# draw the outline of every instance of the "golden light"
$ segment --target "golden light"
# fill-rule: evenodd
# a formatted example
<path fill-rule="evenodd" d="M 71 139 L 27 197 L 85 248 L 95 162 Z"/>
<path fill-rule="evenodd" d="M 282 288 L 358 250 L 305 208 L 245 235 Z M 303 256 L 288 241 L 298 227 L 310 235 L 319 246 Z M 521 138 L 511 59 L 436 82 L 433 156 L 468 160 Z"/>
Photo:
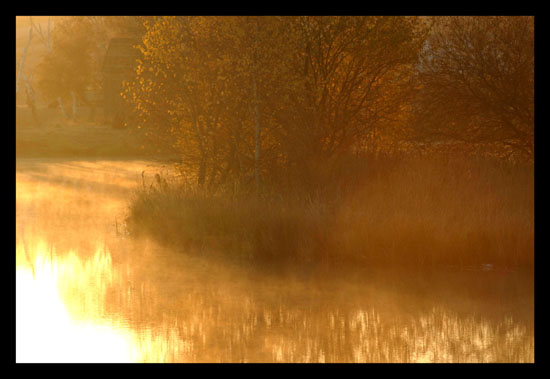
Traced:
<path fill-rule="evenodd" d="M 58 280 L 59 268 L 48 259 L 44 259 L 42 255 L 38 255 L 34 262 L 34 276 L 33 270 L 26 267 L 16 267 L 16 362 L 72 362 L 76 363 L 93 362 L 132 362 L 131 345 L 131 335 L 123 330 L 114 329 L 108 322 L 88 321 L 75 321 L 68 312 L 58 290 Z"/>

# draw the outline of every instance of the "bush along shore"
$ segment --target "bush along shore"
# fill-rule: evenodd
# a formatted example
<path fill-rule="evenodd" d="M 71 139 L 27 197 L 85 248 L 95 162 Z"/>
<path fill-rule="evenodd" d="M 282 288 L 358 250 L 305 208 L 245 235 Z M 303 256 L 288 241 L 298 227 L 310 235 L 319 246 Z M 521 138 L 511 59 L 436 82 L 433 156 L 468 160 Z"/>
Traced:
<path fill-rule="evenodd" d="M 509 164 L 485 159 L 410 159 L 372 159 L 362 163 L 339 167 L 337 171 L 346 175 L 333 175 L 331 180 L 311 186 L 292 185 L 271 187 L 257 195 L 252 191 L 229 189 L 208 190 L 165 180 L 157 175 L 155 181 L 137 190 L 130 204 L 127 224 L 130 234 L 149 236 L 184 253 L 220 257 L 231 262 L 248 263 L 260 267 L 331 267 L 342 266 L 436 268 L 445 266 L 463 269 L 503 270 L 532 269 L 534 264 L 534 165 Z"/>

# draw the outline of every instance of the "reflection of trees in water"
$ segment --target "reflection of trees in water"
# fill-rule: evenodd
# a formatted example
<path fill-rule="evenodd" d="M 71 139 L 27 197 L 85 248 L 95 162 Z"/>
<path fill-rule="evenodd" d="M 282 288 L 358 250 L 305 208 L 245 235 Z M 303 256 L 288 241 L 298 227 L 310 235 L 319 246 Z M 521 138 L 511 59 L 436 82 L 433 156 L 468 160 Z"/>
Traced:
<path fill-rule="evenodd" d="M 191 260 L 175 257 L 156 258 L 162 251 L 155 251 L 154 245 L 134 244 L 130 241 L 110 240 L 105 249 L 98 245 L 95 254 L 82 254 L 78 249 L 57 259 L 58 285 L 70 313 L 78 319 L 97 320 L 111 319 L 116 327 L 129 328 L 135 337 L 134 345 L 143 359 L 177 361 L 223 361 L 362 362 L 405 362 L 425 359 L 431 361 L 533 361 L 533 329 L 515 320 L 460 314 L 446 308 L 415 304 L 383 291 L 376 297 L 371 289 L 349 291 L 336 285 L 331 289 L 308 288 L 307 284 L 290 282 L 286 288 L 276 279 L 268 279 L 263 283 L 227 269 L 206 266 L 200 259 Z M 47 244 L 43 243 L 42 253 L 47 253 Z"/>
<path fill-rule="evenodd" d="M 299 288 L 273 291 L 269 283 L 263 285 L 247 279 L 236 279 L 235 274 L 221 273 L 206 268 L 198 262 L 185 262 L 179 266 L 160 261 L 154 264 L 154 256 L 131 244 L 111 242 L 107 244 L 107 251 L 97 248 L 95 255 L 82 254 L 79 250 L 56 260 L 60 274 L 58 285 L 68 308 L 75 317 L 90 320 L 111 319 L 122 328 L 129 328 L 135 335 L 138 350 L 153 360 L 185 361 L 328 361 L 404 362 L 425 359 L 437 361 L 529 361 L 533 359 L 533 330 L 509 318 L 502 320 L 478 316 L 464 316 L 443 308 L 426 309 L 424 305 L 410 311 L 414 305 L 405 305 L 399 313 L 392 304 L 367 296 L 363 299 L 355 295 L 350 299 L 338 299 L 337 294 L 345 292 L 337 289 L 330 293 Z M 43 253 L 48 253 L 44 243 Z"/>
<path fill-rule="evenodd" d="M 387 299 L 388 293 L 372 296 L 373 290 L 365 289 L 366 296 L 353 295 L 346 297 L 344 289 L 336 285 L 331 289 L 314 290 L 303 284 L 291 282 L 287 287 L 270 279 L 260 282 L 222 268 L 208 268 L 199 260 L 180 260 L 179 265 L 173 257 L 158 261 L 156 266 L 149 260 L 118 262 L 115 266 L 117 271 L 128 273 L 118 283 L 107 290 L 106 305 L 110 314 L 117 314 L 142 336 L 144 345 L 151 337 L 164 338 L 163 345 L 175 361 L 186 362 L 239 361 L 328 362 L 405 362 L 426 360 L 440 362 L 505 362 L 532 361 L 534 356 L 533 328 L 510 317 L 490 317 L 480 314 L 465 315 L 437 305 L 418 305 L 395 294 L 393 299 Z"/>
<path fill-rule="evenodd" d="M 30 176 L 18 177 L 17 216 L 17 250 L 20 255 L 23 244 L 32 262 L 40 255 L 54 263 L 57 271 L 58 288 L 72 317 L 85 320 L 109 320 L 112 327 L 131 331 L 134 347 L 142 360 L 190 362 L 213 361 L 362 362 L 455 361 L 534 361 L 534 335 L 532 322 L 509 316 L 508 308 L 518 307 L 519 292 L 505 299 L 510 305 L 492 313 L 480 305 L 459 307 L 462 299 L 456 296 L 443 302 L 444 294 L 459 292 L 455 287 L 434 296 L 439 283 L 454 281 L 448 276 L 440 281 L 430 278 L 429 284 L 413 289 L 378 280 L 373 276 L 362 281 L 322 278 L 299 279 L 268 276 L 198 258 L 175 255 L 149 241 L 120 238 L 107 224 L 121 200 L 101 191 L 93 182 L 103 179 L 106 186 L 126 183 L 104 166 L 68 165 L 58 172 L 61 183 L 46 179 L 37 168 Z M 484 282 L 487 289 L 492 283 L 481 280 L 462 292 L 466 298 Z M 482 294 L 488 299 L 498 296 L 499 292 L 486 291 Z M 142 167 L 136 167 L 135 174 L 138 184 Z M 132 180 L 132 170 L 126 170 L 127 182 Z M 473 282 L 468 278 L 463 278 L 462 282 Z"/>

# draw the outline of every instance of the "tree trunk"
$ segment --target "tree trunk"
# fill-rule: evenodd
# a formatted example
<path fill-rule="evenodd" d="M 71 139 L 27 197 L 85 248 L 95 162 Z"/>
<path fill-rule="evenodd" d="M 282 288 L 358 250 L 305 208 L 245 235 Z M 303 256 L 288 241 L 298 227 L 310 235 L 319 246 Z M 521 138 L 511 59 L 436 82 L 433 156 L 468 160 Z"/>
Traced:
<path fill-rule="evenodd" d="M 258 75 L 258 60 L 257 51 L 259 28 L 258 20 L 256 17 L 255 22 L 255 30 L 253 42 L 253 65 L 252 69 L 253 81 L 254 112 L 255 134 L 255 154 L 254 171 L 256 186 L 256 192 L 260 193 L 260 174 L 259 170 L 261 151 L 261 144 L 260 137 L 261 127 L 259 106 L 260 102 L 257 85 Z"/>
<path fill-rule="evenodd" d="M 63 116 L 67 119 L 68 118 L 64 108 L 63 103 L 61 97 L 58 97 L 57 100 L 61 111 Z"/>
<path fill-rule="evenodd" d="M 77 109 L 77 102 L 76 97 L 74 91 L 71 91 L 72 98 L 73 102 L 72 109 L 72 115 L 73 119 L 76 119 Z"/>
<path fill-rule="evenodd" d="M 201 158 L 198 175 L 198 183 L 199 187 L 203 187 L 204 185 L 206 173 L 206 160 L 205 156 L 202 156 Z"/>
<path fill-rule="evenodd" d="M 50 26 L 51 22 L 51 17 L 49 17 L 48 20 L 47 38 L 47 42 L 46 46 L 47 50 L 47 53 L 48 55 L 51 51 L 51 30 Z"/>
<path fill-rule="evenodd" d="M 22 72 L 23 67 L 27 51 L 32 39 L 32 27 L 31 25 L 29 32 L 29 37 L 26 45 L 23 52 L 19 65 L 16 84 L 16 93 L 18 93 L 20 87 L 20 83 Z"/>
<path fill-rule="evenodd" d="M 91 109 L 89 119 L 89 121 L 93 121 L 92 122 L 96 119 L 95 118 L 96 105 L 94 101 L 91 105 Z"/>
<path fill-rule="evenodd" d="M 259 107 L 259 100 L 257 90 L 256 78 L 255 77 L 253 83 L 254 105 L 255 127 L 255 173 L 256 189 L 258 193 L 260 189 L 260 180 L 259 165 L 261 150 L 260 132 L 261 132 L 260 116 Z"/>
<path fill-rule="evenodd" d="M 36 125 L 40 126 L 40 121 L 37 114 L 36 105 L 36 100 L 35 93 L 33 89 L 30 84 L 30 80 L 32 80 L 32 76 L 31 74 L 31 79 L 28 79 L 24 73 L 23 71 L 21 74 L 22 79 L 24 82 L 26 91 L 27 101 L 27 105 L 30 107 L 33 119 L 36 124 Z"/>
<path fill-rule="evenodd" d="M 31 111 L 33 119 L 37 126 L 40 126 L 40 121 L 38 117 L 35 102 L 34 93 L 30 87 L 30 86 L 27 82 L 26 85 L 27 103 L 31 110 Z"/>

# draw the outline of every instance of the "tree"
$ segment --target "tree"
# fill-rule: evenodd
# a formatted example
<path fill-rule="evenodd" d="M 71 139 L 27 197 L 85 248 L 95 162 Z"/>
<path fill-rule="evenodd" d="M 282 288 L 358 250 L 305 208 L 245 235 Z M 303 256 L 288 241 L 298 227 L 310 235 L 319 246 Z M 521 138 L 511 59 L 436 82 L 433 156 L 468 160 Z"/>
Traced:
<path fill-rule="evenodd" d="M 86 88 L 92 80 L 93 61 L 91 57 L 94 41 L 90 25 L 85 18 L 72 18 L 59 23 L 53 34 L 52 52 L 46 56 L 37 68 L 38 88 L 47 101 L 59 100 L 60 106 L 64 112 L 62 101 L 71 101 L 74 93 L 82 96 Z"/>
<path fill-rule="evenodd" d="M 534 22 L 533 17 L 436 17 L 435 27 L 424 50 L 418 76 L 420 88 L 415 105 L 415 119 L 416 137 L 425 142 L 458 142 L 466 146 L 497 147 L 500 152 L 532 157 L 534 148 Z"/>
<path fill-rule="evenodd" d="M 207 172 L 218 153 L 217 148 L 216 130 L 219 126 L 220 109 L 225 105 L 219 101 L 218 94 L 223 92 L 223 82 L 217 78 L 222 76 L 212 61 L 206 33 L 208 18 L 170 17 L 157 17 L 145 23 L 146 32 L 144 36 L 142 49 L 143 59 L 139 61 L 136 80 L 129 84 L 125 96 L 134 103 L 144 125 L 163 141 L 168 141 L 182 152 L 182 158 L 186 165 L 197 169 L 197 179 L 200 186 L 205 183 Z"/>
<path fill-rule="evenodd" d="M 139 18 L 134 16 L 116 17 L 79 16 L 65 18 L 60 21 L 54 31 L 52 41 L 48 42 L 49 52 L 37 68 L 38 88 L 43 96 L 49 101 L 58 100 L 63 111 L 63 101 L 73 103 L 73 114 L 76 110 L 77 98 L 85 102 L 86 98 L 85 92 L 89 88 L 101 88 L 101 68 L 109 41 L 113 36 L 138 35 L 141 31 Z"/>
<path fill-rule="evenodd" d="M 154 134 L 174 142 L 181 153 L 186 167 L 194 171 L 199 185 L 254 178 L 258 190 L 262 180 L 276 179 L 277 173 L 288 176 L 292 167 L 300 176 L 311 163 L 361 148 L 373 129 L 393 126 L 408 94 L 405 89 L 413 71 L 425 34 L 421 23 L 414 17 L 156 17 L 146 22 L 141 61 L 134 81 L 128 85 L 126 96 L 135 106 L 145 126 Z"/>
<path fill-rule="evenodd" d="M 52 24 L 51 17 L 48 17 L 47 27 L 43 29 L 41 24 L 35 24 L 32 16 L 29 16 L 29 36 L 27 42 L 17 65 L 16 84 L 16 98 L 21 86 L 21 82 L 24 84 L 26 96 L 26 102 L 31 110 L 33 118 L 36 124 L 40 126 L 40 119 L 38 118 L 36 106 L 37 98 L 33 85 L 32 80 L 34 73 L 32 69 L 23 70 L 28 50 L 32 40 L 33 32 L 38 36 L 45 48 L 45 55 L 49 54 L 51 51 L 51 28 Z"/>
<path fill-rule="evenodd" d="M 16 94 L 19 92 L 21 80 L 23 72 L 24 63 L 26 58 L 27 52 L 32 40 L 33 27 L 31 26 L 29 29 L 29 36 L 21 57 L 19 61 L 17 72 L 16 81 Z"/>
<path fill-rule="evenodd" d="M 402 105 L 408 101 L 410 93 L 408 87 L 427 29 L 418 17 L 298 17 L 291 19 L 289 27 L 294 37 L 289 39 L 293 45 L 292 63 L 285 75 L 285 80 L 292 81 L 292 86 L 279 81 L 279 87 L 283 86 L 272 102 L 273 115 L 279 122 L 289 164 L 299 166 L 298 172 L 308 171 L 307 166 L 312 164 L 312 171 L 325 164 L 325 160 L 365 148 L 370 136 L 378 130 L 395 127 L 399 121 Z"/>
<path fill-rule="evenodd" d="M 202 186 L 206 183 L 210 185 L 232 179 L 240 182 L 252 172 L 258 187 L 259 179 L 261 142 L 260 137 L 261 97 L 268 85 L 264 79 L 270 67 L 268 60 L 276 58 L 276 46 L 269 46 L 273 52 L 268 58 L 265 52 L 269 42 L 261 39 L 272 30 L 263 22 L 260 29 L 256 18 L 224 17 L 159 17 L 149 20 L 145 25 L 147 31 L 143 40 L 143 59 L 138 67 L 136 80 L 128 85 L 126 96 L 135 106 L 145 126 L 162 141 L 169 141 L 180 150 L 185 168 L 195 171 L 198 184 Z"/>

